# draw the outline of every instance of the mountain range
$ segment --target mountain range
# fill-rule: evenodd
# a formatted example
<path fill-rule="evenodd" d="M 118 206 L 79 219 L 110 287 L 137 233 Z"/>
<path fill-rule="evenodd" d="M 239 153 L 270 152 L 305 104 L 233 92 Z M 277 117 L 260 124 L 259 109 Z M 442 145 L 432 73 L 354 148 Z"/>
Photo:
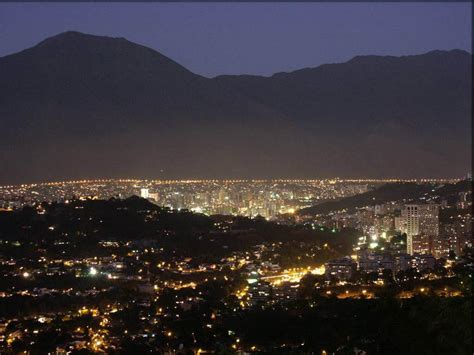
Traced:
<path fill-rule="evenodd" d="M 472 54 L 461 50 L 433 51 L 424 54 L 398 57 L 386 56 L 358 56 L 344 63 L 328 64 L 270 76 L 230 75 L 207 78 L 196 74 L 156 51 L 120 38 L 103 37 L 75 32 L 66 32 L 44 40 L 32 48 L 0 58 L 0 129 L 3 134 L 0 143 L 0 183 L 9 183 L 99 177 L 184 178 L 274 178 L 374 177 L 457 177 L 471 170 L 471 90 Z"/>

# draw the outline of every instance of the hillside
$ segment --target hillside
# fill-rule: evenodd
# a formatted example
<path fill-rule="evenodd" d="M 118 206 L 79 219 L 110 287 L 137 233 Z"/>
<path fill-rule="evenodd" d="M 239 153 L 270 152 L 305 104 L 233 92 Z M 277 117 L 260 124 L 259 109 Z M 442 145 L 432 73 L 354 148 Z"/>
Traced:
<path fill-rule="evenodd" d="M 464 191 L 472 191 L 472 182 L 468 180 L 464 180 L 454 184 L 438 185 L 426 184 L 404 183 L 394 183 L 384 185 L 374 190 L 365 193 L 352 196 L 334 201 L 330 201 L 298 211 L 298 214 L 302 216 L 308 216 L 320 214 L 326 214 L 335 211 L 344 210 L 351 210 L 362 207 L 387 203 L 392 201 L 401 202 L 406 202 L 417 201 L 423 197 L 432 197 L 439 201 L 441 199 L 445 199 Z"/>

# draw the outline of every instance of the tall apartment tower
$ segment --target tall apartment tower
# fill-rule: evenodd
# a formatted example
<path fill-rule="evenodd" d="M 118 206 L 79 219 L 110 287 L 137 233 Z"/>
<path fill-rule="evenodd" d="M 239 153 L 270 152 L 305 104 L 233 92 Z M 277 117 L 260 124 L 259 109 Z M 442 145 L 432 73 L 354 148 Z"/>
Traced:
<path fill-rule="evenodd" d="M 147 199 L 149 198 L 149 189 L 147 188 L 141 188 L 140 193 L 140 197 Z"/>
<path fill-rule="evenodd" d="M 420 253 L 429 253 L 431 248 L 429 241 L 435 239 L 439 236 L 439 205 L 435 204 L 408 204 L 410 205 L 405 205 L 402 211 L 403 230 L 401 230 L 407 234 L 407 254 Z"/>

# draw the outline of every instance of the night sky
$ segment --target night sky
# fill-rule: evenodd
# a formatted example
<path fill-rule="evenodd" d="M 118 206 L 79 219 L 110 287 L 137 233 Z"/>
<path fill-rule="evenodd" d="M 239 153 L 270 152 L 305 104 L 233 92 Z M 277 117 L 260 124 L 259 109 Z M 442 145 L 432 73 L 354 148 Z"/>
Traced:
<path fill-rule="evenodd" d="M 158 50 L 196 73 L 211 77 L 221 74 L 256 74 L 269 75 L 276 72 L 316 66 L 325 63 L 346 61 L 356 55 L 365 54 L 398 55 L 423 53 L 435 49 L 450 49 L 457 48 L 471 51 L 471 11 L 469 3 L 367 4 L 332 4 L 320 3 L 298 4 L 250 4 L 240 3 L 162 4 L 158 3 L 138 4 L 0 4 L 0 57 L 32 46 L 45 38 L 67 30 L 74 30 L 94 34 L 125 38 Z"/>

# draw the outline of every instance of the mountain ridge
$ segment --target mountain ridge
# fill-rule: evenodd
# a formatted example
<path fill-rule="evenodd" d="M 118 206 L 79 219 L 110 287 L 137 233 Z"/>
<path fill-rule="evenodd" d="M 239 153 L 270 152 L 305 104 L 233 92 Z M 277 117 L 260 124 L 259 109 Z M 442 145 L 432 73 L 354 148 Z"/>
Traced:
<path fill-rule="evenodd" d="M 288 71 L 279 71 L 269 75 L 249 74 L 221 74 L 209 77 L 192 72 L 193 74 L 201 76 L 208 79 L 215 79 L 221 77 L 231 76 L 238 77 L 258 77 L 269 78 L 283 74 L 291 74 L 295 72 L 307 70 L 316 69 L 322 66 L 348 63 L 362 59 L 375 59 L 379 58 L 388 59 L 400 59 L 414 57 L 423 57 L 441 54 L 446 54 L 455 53 L 463 55 L 468 55 L 472 56 L 472 54 L 465 50 L 453 48 L 454 49 L 442 49 L 444 50 L 435 49 L 417 54 L 409 54 L 400 56 L 372 54 L 357 55 L 347 60 L 322 64 L 314 66 L 310 66 Z M 157 53 L 167 58 L 185 69 L 184 65 L 173 60 L 168 56 L 164 55 L 157 49 L 133 42 L 124 37 L 116 37 L 86 33 L 74 30 L 68 30 L 39 41 L 39 42 L 31 47 L 26 48 L 17 52 L 8 54 L 0 57 L 0 59 L 19 54 L 35 47 L 42 46 L 61 39 L 87 38 L 113 40 L 118 40 L 127 42 L 135 46 L 139 46 Z"/>
<path fill-rule="evenodd" d="M 471 54 L 460 50 L 431 52 L 404 57 L 360 56 L 343 63 L 329 64 L 269 76 L 221 76 L 207 78 L 194 73 L 156 50 L 119 38 L 90 35 L 70 31 L 45 40 L 31 48 L 0 58 L 0 126 L 5 138 L 0 142 L 1 182 L 10 182 L 103 176 L 177 177 L 228 178 L 245 176 L 252 178 L 274 177 L 383 176 L 412 177 L 464 175 L 470 165 L 469 145 L 471 73 Z M 425 161 L 423 168 L 417 161 Z"/>

